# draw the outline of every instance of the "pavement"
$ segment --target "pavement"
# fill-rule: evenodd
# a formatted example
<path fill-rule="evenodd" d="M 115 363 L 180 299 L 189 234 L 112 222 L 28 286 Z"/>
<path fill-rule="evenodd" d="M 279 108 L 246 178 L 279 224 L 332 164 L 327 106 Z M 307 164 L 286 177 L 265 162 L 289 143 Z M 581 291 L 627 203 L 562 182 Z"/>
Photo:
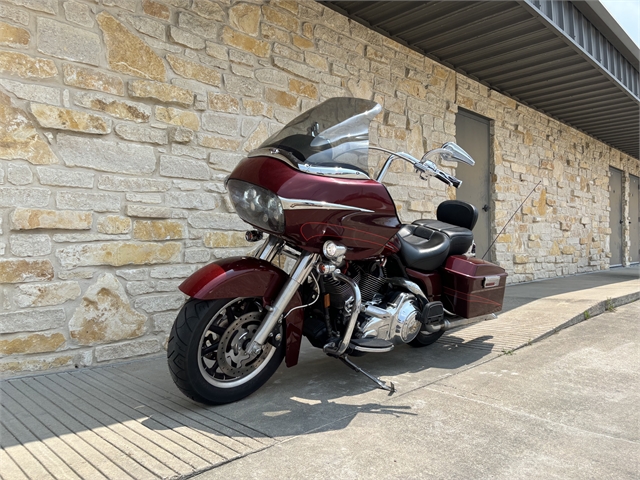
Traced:
<path fill-rule="evenodd" d="M 398 391 L 392 396 L 306 343 L 298 366 L 289 370 L 283 366 L 262 389 L 239 403 L 216 407 L 199 406 L 181 395 L 171 381 L 164 356 L 94 368 L 13 378 L 0 382 L 0 479 L 123 479 L 194 478 L 206 480 L 239 476 L 246 478 L 461 478 L 628 479 L 640 477 L 640 351 L 639 334 L 640 300 L 640 269 L 633 267 L 507 286 L 504 309 L 497 319 L 447 332 L 435 345 L 417 350 L 403 345 L 386 354 L 354 359 L 360 367 L 395 384 Z"/>

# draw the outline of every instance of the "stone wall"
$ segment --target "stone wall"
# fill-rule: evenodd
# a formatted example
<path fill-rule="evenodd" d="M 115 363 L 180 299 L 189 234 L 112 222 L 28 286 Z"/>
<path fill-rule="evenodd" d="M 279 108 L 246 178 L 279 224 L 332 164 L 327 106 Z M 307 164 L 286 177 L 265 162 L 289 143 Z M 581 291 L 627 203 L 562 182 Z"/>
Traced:
<path fill-rule="evenodd" d="M 492 237 L 498 234 L 511 215 L 539 181 L 542 182 L 495 243 L 493 258 L 510 273 L 509 282 L 519 282 L 604 269 L 608 268 L 610 255 L 609 240 L 611 232 L 609 220 L 609 166 L 624 170 L 627 184 L 629 173 L 637 175 L 640 170 L 638 160 L 622 153 L 586 135 L 463 76 L 458 74 L 456 105 L 492 119 L 493 146 L 492 185 Z M 629 225 L 625 222 L 625 265 L 629 262 Z M 628 218 L 628 205 L 624 217 Z"/>
<path fill-rule="evenodd" d="M 416 156 L 455 138 L 455 116 L 459 106 L 493 119 L 493 221 L 495 234 L 539 179 L 544 181 L 496 244 L 494 257 L 511 273 L 510 282 L 608 268 L 608 165 L 638 175 L 638 161 L 444 67 L 310 0 L 258 2 L 191 0 L 5 0 L 0 3 L 0 373 L 27 371 L 78 367 L 160 352 L 184 296 L 176 289 L 183 278 L 211 260 L 245 252 L 244 225 L 234 214 L 224 192 L 223 180 L 242 157 L 296 115 L 323 100 L 339 95 L 376 99 L 385 109 L 372 125 L 372 142 L 385 148 L 408 151 Z M 437 180 L 421 181 L 398 161 L 386 179 L 403 221 L 432 216 L 438 203 L 456 194 Z M 455 163 L 443 163 L 445 170 L 455 173 Z"/>

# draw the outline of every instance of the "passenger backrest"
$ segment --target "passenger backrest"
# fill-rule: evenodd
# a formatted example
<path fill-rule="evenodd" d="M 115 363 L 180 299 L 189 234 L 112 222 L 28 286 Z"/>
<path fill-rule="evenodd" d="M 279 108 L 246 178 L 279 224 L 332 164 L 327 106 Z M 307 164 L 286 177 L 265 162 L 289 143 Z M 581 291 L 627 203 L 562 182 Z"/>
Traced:
<path fill-rule="evenodd" d="M 455 200 L 447 200 L 440 204 L 437 209 L 437 220 L 472 230 L 473 230 L 478 218 L 478 212 L 475 206 L 466 202 Z"/>

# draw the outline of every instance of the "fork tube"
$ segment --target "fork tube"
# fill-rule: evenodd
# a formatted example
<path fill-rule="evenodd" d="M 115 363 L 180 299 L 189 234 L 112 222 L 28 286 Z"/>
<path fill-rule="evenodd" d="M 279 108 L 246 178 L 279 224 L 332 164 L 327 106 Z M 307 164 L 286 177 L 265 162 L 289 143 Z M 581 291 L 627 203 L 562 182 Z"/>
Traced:
<path fill-rule="evenodd" d="M 246 348 L 246 352 L 253 354 L 260 353 L 269 335 L 273 330 L 280 319 L 286 307 L 301 285 L 306 279 L 317 262 L 319 255 L 303 251 L 294 267 L 290 276 L 272 306 L 271 309 L 262 322 L 251 342 Z"/>
<path fill-rule="evenodd" d="M 273 235 L 270 235 L 254 255 L 257 258 L 271 262 L 284 242 L 283 240 Z"/>

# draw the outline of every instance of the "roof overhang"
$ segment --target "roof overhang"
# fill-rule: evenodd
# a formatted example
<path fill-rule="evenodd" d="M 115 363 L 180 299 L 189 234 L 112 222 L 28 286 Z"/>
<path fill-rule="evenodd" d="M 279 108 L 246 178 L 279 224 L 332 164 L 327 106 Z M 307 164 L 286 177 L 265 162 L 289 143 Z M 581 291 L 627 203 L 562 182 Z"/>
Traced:
<path fill-rule="evenodd" d="M 640 158 L 640 79 L 638 74 L 639 52 L 630 39 L 599 3 L 580 1 L 573 2 L 558 0 L 509 0 L 505 1 L 330 1 L 323 4 L 457 71 L 587 134 L 636 158 Z"/>

